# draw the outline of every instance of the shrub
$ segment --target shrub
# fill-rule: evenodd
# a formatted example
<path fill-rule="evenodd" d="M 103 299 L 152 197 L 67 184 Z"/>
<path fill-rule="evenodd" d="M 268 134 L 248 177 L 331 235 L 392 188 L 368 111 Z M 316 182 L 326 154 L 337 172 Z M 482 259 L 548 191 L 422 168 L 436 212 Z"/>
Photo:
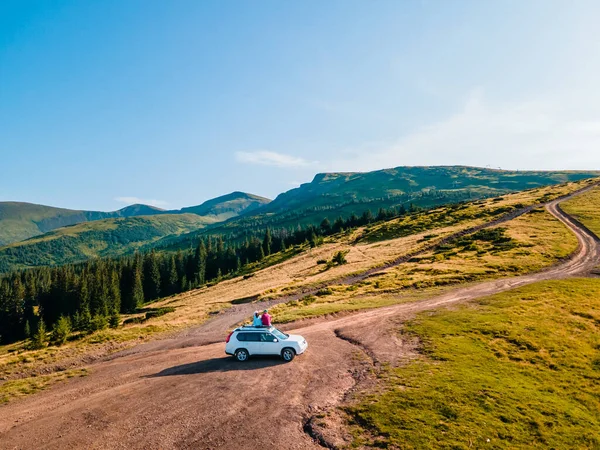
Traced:
<path fill-rule="evenodd" d="M 347 255 L 349 251 L 347 250 L 345 251 L 339 251 L 333 256 L 332 261 L 334 263 L 338 265 L 342 265 L 347 263 L 346 256 Z"/>
<path fill-rule="evenodd" d="M 58 320 L 54 325 L 52 333 L 52 343 L 59 346 L 65 343 L 72 330 L 71 323 L 70 319 L 66 317 L 61 316 Z"/>
<path fill-rule="evenodd" d="M 325 289 L 321 289 L 314 294 L 317 296 L 322 296 L 331 295 L 335 292 L 331 289 L 329 288 L 323 288 Z"/>
<path fill-rule="evenodd" d="M 133 324 L 137 324 L 142 323 L 145 321 L 145 318 L 140 316 L 141 317 L 134 317 L 126 319 L 123 323 L 123 325 Z"/>
<path fill-rule="evenodd" d="M 327 264 L 327 260 L 323 259 L 319 259 L 318 261 L 317 259 L 317 264 L 319 265 L 323 264 Z"/>
<path fill-rule="evenodd" d="M 301 299 L 301 302 L 306 306 L 307 306 L 315 302 L 316 301 L 316 297 L 312 295 L 307 295 Z"/>
<path fill-rule="evenodd" d="M 145 316 L 145 320 L 150 320 L 148 319 L 159 317 L 168 313 L 174 312 L 176 308 L 172 307 L 162 307 L 164 308 L 160 308 L 146 312 Z"/>

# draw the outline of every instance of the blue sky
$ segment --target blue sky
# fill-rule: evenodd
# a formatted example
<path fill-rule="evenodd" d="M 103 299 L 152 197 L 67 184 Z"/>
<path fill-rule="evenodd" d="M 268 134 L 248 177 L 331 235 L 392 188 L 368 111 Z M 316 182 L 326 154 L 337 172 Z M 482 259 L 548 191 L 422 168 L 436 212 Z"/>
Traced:
<path fill-rule="evenodd" d="M 460 164 L 520 169 L 600 169 L 600 2 L 590 1 L 536 0 L 454 1 L 438 0 L 219 1 L 105 0 L 100 2 L 3 0 L 0 5 L 0 200 L 18 200 L 72 208 L 114 210 L 138 199 L 168 208 L 189 206 L 236 189 L 272 197 L 324 171 L 363 171 L 402 165 Z"/>

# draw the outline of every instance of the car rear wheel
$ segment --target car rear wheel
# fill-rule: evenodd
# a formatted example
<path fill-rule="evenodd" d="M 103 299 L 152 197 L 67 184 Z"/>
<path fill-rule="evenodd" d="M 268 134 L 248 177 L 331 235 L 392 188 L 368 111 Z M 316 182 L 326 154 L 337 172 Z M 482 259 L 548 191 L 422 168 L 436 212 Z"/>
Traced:
<path fill-rule="evenodd" d="M 235 357 L 238 361 L 243 362 L 248 360 L 249 355 L 247 350 L 243 349 L 238 349 L 235 353 Z"/>
<path fill-rule="evenodd" d="M 291 348 L 284 348 L 282 351 L 281 355 L 283 359 L 287 362 L 289 362 L 293 360 L 295 356 L 295 351 Z"/>

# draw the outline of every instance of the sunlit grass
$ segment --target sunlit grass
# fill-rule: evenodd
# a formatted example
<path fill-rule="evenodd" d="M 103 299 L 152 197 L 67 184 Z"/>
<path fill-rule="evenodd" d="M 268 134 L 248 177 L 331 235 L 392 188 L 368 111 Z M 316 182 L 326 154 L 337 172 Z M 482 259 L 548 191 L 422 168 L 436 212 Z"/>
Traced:
<path fill-rule="evenodd" d="M 546 268 L 568 256 L 577 249 L 577 239 L 564 225 L 544 210 L 540 209 L 495 228 L 506 242 L 496 243 L 467 236 L 436 251 L 432 251 L 388 271 L 377 277 L 368 279 L 351 286 L 331 286 L 326 295 L 318 295 L 307 301 L 292 301 L 273 308 L 273 313 L 279 322 L 283 322 L 338 313 L 391 305 L 421 298 L 428 295 L 435 295 L 435 289 L 497 278 L 534 272 Z"/>
<path fill-rule="evenodd" d="M 541 283 L 480 300 L 457 310 L 422 314 L 405 326 L 402 332 L 420 338 L 423 357 L 402 367 L 385 372 L 381 381 L 385 389 L 376 395 L 364 395 L 359 402 L 347 410 L 352 424 L 356 445 L 401 448 L 481 448 L 488 445 L 492 448 L 600 448 L 600 279 L 576 279 Z"/>
<path fill-rule="evenodd" d="M 572 215 L 585 225 L 598 236 L 600 236 L 600 188 L 595 188 L 590 191 L 567 201 L 560 205 L 564 211 Z"/>
<path fill-rule="evenodd" d="M 0 383 L 0 405 L 7 403 L 10 401 L 38 392 L 51 386 L 61 381 L 76 377 L 80 377 L 88 375 L 89 371 L 85 368 L 56 372 L 51 374 L 12 380 L 7 381 Z"/>

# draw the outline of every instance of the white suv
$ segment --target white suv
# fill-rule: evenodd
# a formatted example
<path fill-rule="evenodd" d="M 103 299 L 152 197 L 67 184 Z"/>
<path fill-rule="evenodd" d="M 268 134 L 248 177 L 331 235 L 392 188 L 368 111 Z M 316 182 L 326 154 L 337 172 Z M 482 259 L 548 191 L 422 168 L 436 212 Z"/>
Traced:
<path fill-rule="evenodd" d="M 296 355 L 301 354 L 307 349 L 307 342 L 302 336 L 296 335 L 288 335 L 273 327 L 262 327 L 245 326 L 237 328 L 227 336 L 225 352 L 229 355 L 233 355 L 238 361 L 246 361 L 250 356 L 259 355 L 279 355 L 287 362 L 293 360 Z"/>

